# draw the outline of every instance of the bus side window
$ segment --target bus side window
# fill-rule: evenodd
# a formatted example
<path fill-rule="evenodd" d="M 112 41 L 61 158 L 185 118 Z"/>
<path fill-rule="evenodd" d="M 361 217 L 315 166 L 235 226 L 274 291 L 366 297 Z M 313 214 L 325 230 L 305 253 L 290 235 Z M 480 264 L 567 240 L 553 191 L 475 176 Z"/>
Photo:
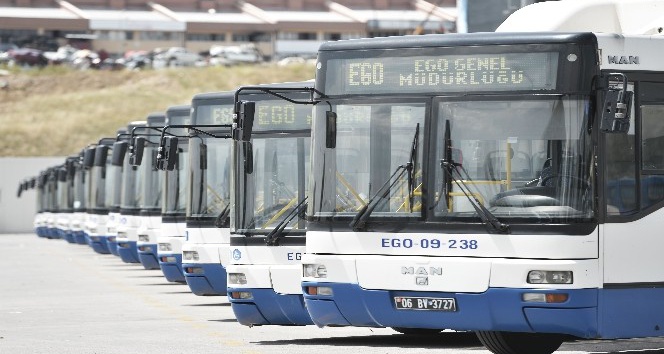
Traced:
<path fill-rule="evenodd" d="M 605 171 L 606 181 L 605 189 L 606 201 L 606 209 L 607 215 L 626 215 L 636 213 L 639 209 L 637 197 L 636 172 L 635 136 L 633 130 L 625 134 L 605 134 L 605 152 L 607 150 Z M 632 115 L 630 126 L 634 126 L 634 113 Z"/>
<path fill-rule="evenodd" d="M 641 153 L 641 167 L 642 171 L 641 184 L 641 191 L 642 209 L 664 200 L 664 105 L 641 105 L 641 134 L 642 138 Z"/>

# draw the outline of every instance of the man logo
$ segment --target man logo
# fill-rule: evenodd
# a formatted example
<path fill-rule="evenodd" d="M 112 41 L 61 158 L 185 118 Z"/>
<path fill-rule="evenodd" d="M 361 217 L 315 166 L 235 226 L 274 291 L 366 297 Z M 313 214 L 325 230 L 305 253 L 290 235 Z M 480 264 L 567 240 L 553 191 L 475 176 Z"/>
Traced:
<path fill-rule="evenodd" d="M 410 274 L 417 275 L 442 275 L 442 267 L 429 267 L 428 271 L 427 272 L 427 268 L 423 267 L 401 267 L 401 273 L 404 275 Z"/>
<path fill-rule="evenodd" d="M 608 58 L 608 63 L 611 64 L 634 64 L 638 65 L 640 64 L 638 56 L 613 56 L 609 55 Z"/>
<path fill-rule="evenodd" d="M 419 286 L 429 286 L 429 276 L 442 276 L 442 267 L 401 267 L 401 275 L 416 275 L 415 280 L 415 284 Z"/>

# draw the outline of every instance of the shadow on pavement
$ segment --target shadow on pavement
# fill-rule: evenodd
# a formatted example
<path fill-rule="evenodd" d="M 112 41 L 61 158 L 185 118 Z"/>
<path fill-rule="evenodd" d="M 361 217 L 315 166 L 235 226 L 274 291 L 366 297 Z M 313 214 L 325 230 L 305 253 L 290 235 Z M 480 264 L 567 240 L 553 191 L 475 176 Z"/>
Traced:
<path fill-rule="evenodd" d="M 316 345 L 349 346 L 388 347 L 417 348 L 429 347 L 438 348 L 451 348 L 478 349 L 485 350 L 473 332 L 446 332 L 441 334 L 431 335 L 409 335 L 399 334 L 387 335 L 339 337 L 302 339 L 267 341 L 254 342 L 255 344 L 264 345 Z"/>

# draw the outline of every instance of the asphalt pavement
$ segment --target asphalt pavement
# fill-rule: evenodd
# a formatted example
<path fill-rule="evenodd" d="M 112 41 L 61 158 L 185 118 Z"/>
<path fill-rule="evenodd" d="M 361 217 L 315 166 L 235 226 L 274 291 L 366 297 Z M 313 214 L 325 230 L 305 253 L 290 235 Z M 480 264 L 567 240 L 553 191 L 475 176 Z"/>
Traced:
<path fill-rule="evenodd" d="M 226 297 L 199 297 L 190 293 L 187 285 L 167 282 L 159 270 L 146 270 L 139 264 L 126 264 L 113 255 L 99 255 L 86 246 L 70 244 L 63 240 L 42 239 L 33 234 L 0 234 L 0 354 L 38 353 L 59 354 L 153 353 L 158 354 L 184 353 L 287 354 L 325 354 L 329 353 L 398 354 L 430 353 L 455 354 L 489 354 L 472 333 L 445 332 L 439 335 L 422 337 L 403 335 L 386 328 L 318 328 L 314 326 L 258 326 L 250 328 L 237 323 Z M 557 353 L 664 353 L 664 339 L 648 338 L 616 341 L 574 341 L 563 344 Z"/>

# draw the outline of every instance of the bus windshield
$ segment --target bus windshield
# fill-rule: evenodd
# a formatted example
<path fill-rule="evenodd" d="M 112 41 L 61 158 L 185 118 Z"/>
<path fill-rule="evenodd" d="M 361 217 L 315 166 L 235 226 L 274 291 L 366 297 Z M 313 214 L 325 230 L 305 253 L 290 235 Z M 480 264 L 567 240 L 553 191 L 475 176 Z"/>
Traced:
<path fill-rule="evenodd" d="M 469 219 L 475 222 L 479 215 L 472 203 L 480 203 L 498 218 L 508 219 L 512 222 L 535 222 L 566 221 L 593 217 L 592 193 L 593 189 L 591 143 L 588 126 L 588 98 L 579 96 L 541 95 L 509 98 L 462 98 L 446 97 L 396 102 L 385 102 L 378 100 L 340 101 L 332 108 L 337 114 L 336 149 L 325 148 L 325 124 L 315 123 L 314 159 L 312 193 L 309 212 L 316 218 L 342 217 L 357 218 L 368 204 L 375 204 L 370 218 L 410 218 L 444 221 Z M 317 106 L 317 116 L 324 116 L 329 107 Z M 430 109 L 432 117 L 425 119 Z"/>
<path fill-rule="evenodd" d="M 190 192 L 187 196 L 188 200 L 186 214 L 187 218 L 217 218 L 230 204 L 230 177 L 231 155 L 231 139 L 203 138 L 199 136 L 189 139 L 189 166 L 190 171 L 189 178 Z"/>
<path fill-rule="evenodd" d="M 85 190 L 88 188 L 86 181 L 87 177 L 87 172 L 81 165 L 77 165 L 74 177 L 74 201 L 73 206 L 75 211 L 85 211 L 87 203 Z"/>
<path fill-rule="evenodd" d="M 58 181 L 57 192 L 57 199 L 58 199 L 57 203 L 61 211 L 71 211 L 72 206 L 71 195 L 71 189 L 68 181 Z"/>
<path fill-rule="evenodd" d="M 235 197 L 237 206 L 231 228 L 231 233 L 260 234 L 267 234 L 283 222 L 288 224 L 280 225 L 289 230 L 305 230 L 303 214 L 295 214 L 306 201 L 306 179 L 308 175 L 310 144 L 311 106 L 294 104 L 278 100 L 258 100 L 256 104 L 256 115 L 251 142 L 237 142 L 236 154 Z M 252 165 L 246 165 L 253 160 Z"/>
<path fill-rule="evenodd" d="M 173 170 L 165 170 L 163 174 L 164 184 L 162 209 L 162 213 L 179 214 L 184 215 L 186 211 L 186 174 L 188 170 L 188 139 L 182 137 L 187 137 L 187 129 L 183 128 L 174 128 L 169 130 L 169 133 L 180 137 L 177 149 L 177 159 Z M 189 109 L 175 112 L 167 111 L 167 121 L 166 125 L 186 125 L 191 124 Z"/>
<path fill-rule="evenodd" d="M 92 166 L 91 168 L 90 191 L 91 189 L 89 204 L 91 208 L 103 208 L 107 207 L 106 202 L 106 193 L 107 173 L 106 166 Z"/>
<path fill-rule="evenodd" d="M 376 195 L 393 182 L 399 182 L 389 188 L 389 194 L 383 197 L 383 203 L 373 212 L 373 216 L 388 215 L 396 217 L 413 215 L 419 208 L 411 208 L 410 205 L 421 204 L 421 193 L 415 193 L 410 201 L 406 182 L 407 173 L 400 173 L 406 165 L 414 158 L 411 184 L 421 191 L 422 169 L 422 141 L 426 106 L 424 102 L 404 103 L 378 103 L 370 104 L 365 101 L 361 103 L 343 102 L 333 108 L 337 114 L 337 133 L 335 150 L 325 149 L 323 158 L 315 168 L 316 178 L 325 178 L 324 182 L 313 181 L 315 202 L 310 203 L 317 216 L 354 216 Z M 329 109 L 323 105 L 319 105 L 316 112 L 317 116 L 325 116 L 324 111 Z M 325 136 L 325 130 L 316 122 L 315 129 L 319 136 Z"/>
<path fill-rule="evenodd" d="M 128 154 L 124 160 L 123 164 L 122 183 L 121 209 L 137 209 L 139 205 L 138 185 L 137 181 L 140 180 L 140 176 L 138 167 L 131 165 L 129 161 Z"/>
<path fill-rule="evenodd" d="M 547 98 L 506 100 L 441 101 L 436 104 L 435 138 L 432 142 L 433 155 L 432 168 L 435 176 L 434 215 L 442 217 L 467 217 L 475 214 L 468 197 L 461 189 L 465 187 L 497 217 L 514 218 L 532 218 L 541 220 L 587 218 L 592 216 L 591 142 L 588 132 L 587 99 L 576 96 L 554 96 Z M 450 147 L 446 158 L 446 143 Z M 444 167 L 446 160 L 451 163 Z"/>
<path fill-rule="evenodd" d="M 179 213 L 184 214 L 186 207 L 186 187 L 187 189 L 185 174 L 188 169 L 188 145 L 184 144 L 179 144 L 177 156 L 177 161 L 173 170 L 166 170 L 164 174 L 165 181 L 164 200 L 162 213 Z"/>
<path fill-rule="evenodd" d="M 121 186 L 122 170 L 122 166 L 117 166 L 110 164 L 111 160 L 109 157 L 106 164 L 106 181 L 105 185 L 106 195 L 105 202 L 107 207 L 111 208 L 120 207 Z"/>
<path fill-rule="evenodd" d="M 139 168 L 139 174 L 141 177 L 138 190 L 139 202 L 140 209 L 157 209 L 161 210 L 161 202 L 163 183 L 162 184 L 163 174 L 154 166 L 157 150 L 157 146 L 151 144 L 145 147 L 144 153 L 144 157 Z"/>

